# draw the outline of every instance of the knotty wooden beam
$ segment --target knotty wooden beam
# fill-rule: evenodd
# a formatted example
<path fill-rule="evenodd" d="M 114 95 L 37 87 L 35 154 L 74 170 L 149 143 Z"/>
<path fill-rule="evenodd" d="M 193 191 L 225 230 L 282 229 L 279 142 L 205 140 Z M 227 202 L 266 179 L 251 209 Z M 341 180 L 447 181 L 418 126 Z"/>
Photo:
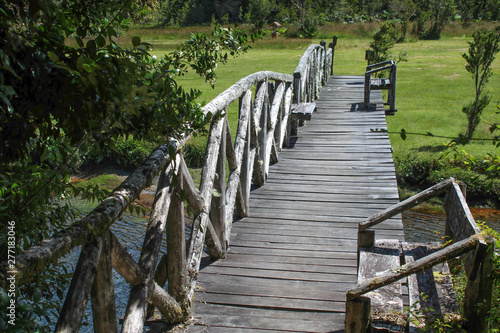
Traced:
<path fill-rule="evenodd" d="M 228 240 L 228 236 L 226 232 L 226 151 L 226 137 L 227 131 L 226 127 L 228 123 L 227 118 L 225 116 L 221 133 L 221 139 L 217 159 L 217 166 L 212 195 L 210 216 L 213 228 L 218 239 L 219 240 L 221 249 L 217 249 L 214 251 L 215 247 L 208 247 L 210 257 L 218 259 L 220 256 L 219 250 L 223 252 L 222 256 L 226 252 Z M 211 232 L 209 236 L 213 236 Z"/>
<path fill-rule="evenodd" d="M 293 76 L 289 74 L 284 74 L 268 71 L 262 71 L 247 76 L 247 77 L 241 79 L 219 95 L 203 107 L 203 111 L 206 113 L 210 112 L 215 115 L 220 111 L 225 109 L 233 102 L 241 96 L 247 91 L 252 88 L 252 86 L 260 82 L 271 80 L 274 80 L 286 82 L 293 82 Z"/>
<path fill-rule="evenodd" d="M 248 147 L 247 140 L 249 139 L 248 132 L 250 118 L 251 102 L 251 92 L 249 89 L 240 100 L 240 107 L 238 127 L 235 139 L 234 147 L 229 144 L 227 151 L 228 159 L 231 170 L 228 181 L 226 193 L 226 216 L 225 218 L 228 223 L 226 233 L 230 235 L 231 226 L 234 216 L 234 207 L 237 206 L 239 211 L 245 214 L 247 209 L 246 203 L 243 203 L 250 194 L 241 190 L 247 184 L 241 185 L 243 181 L 241 174 L 242 174 L 242 169 L 247 165 L 243 166 L 244 154 L 248 154 L 249 150 L 244 149 Z M 240 200 L 236 203 L 237 195 L 240 191 Z M 230 136 L 228 136 L 228 142 L 231 141 Z"/>
<path fill-rule="evenodd" d="M 183 190 L 183 174 L 179 171 L 178 178 L 179 186 L 175 188 L 172 197 L 172 202 L 170 206 L 166 223 L 167 237 L 167 259 L 168 265 L 167 269 L 168 277 L 168 292 L 179 304 L 184 304 L 186 300 L 187 286 L 186 253 L 185 228 L 184 215 L 184 206 L 181 194 Z"/>
<path fill-rule="evenodd" d="M 123 247 L 115 235 L 111 233 L 111 243 L 112 249 L 111 256 L 113 268 L 133 287 L 137 287 L 135 289 L 146 294 L 147 301 L 149 301 L 157 307 L 165 320 L 174 323 L 179 322 L 185 319 L 186 314 L 180 304 L 171 296 L 157 283 L 148 278 L 141 267 Z"/>
<path fill-rule="evenodd" d="M 271 107 L 269 111 L 269 120 L 267 128 L 268 128 L 264 144 L 265 157 L 264 170 L 265 177 L 267 177 L 268 172 L 271 159 L 272 158 L 271 153 L 273 146 L 274 137 L 274 133 L 278 119 L 279 111 L 280 111 L 283 100 L 285 88 L 285 85 L 282 81 L 278 86 L 275 92 L 273 101 Z M 277 159 L 278 153 L 276 149 L 275 159 Z"/>
<path fill-rule="evenodd" d="M 268 87 L 267 83 L 258 84 L 254 105 L 253 117 L 255 124 L 254 126 L 257 132 L 256 135 L 257 140 L 256 147 L 257 157 L 254 162 L 254 172 L 253 176 L 255 184 L 259 186 L 263 186 L 266 180 L 265 177 L 266 151 L 267 133 L 267 124 L 269 104 Z"/>
<path fill-rule="evenodd" d="M 224 119 L 220 119 L 212 123 L 209 135 L 207 145 L 205 164 L 202 171 L 202 176 L 200 184 L 200 195 L 203 201 L 204 210 L 198 216 L 193 223 L 193 228 L 187 258 L 188 276 L 188 300 L 192 300 L 197 278 L 198 272 L 200 266 L 207 226 L 208 225 L 209 215 L 207 210 L 210 204 L 217 164 L 217 157 L 221 140 L 221 134 L 223 129 Z"/>

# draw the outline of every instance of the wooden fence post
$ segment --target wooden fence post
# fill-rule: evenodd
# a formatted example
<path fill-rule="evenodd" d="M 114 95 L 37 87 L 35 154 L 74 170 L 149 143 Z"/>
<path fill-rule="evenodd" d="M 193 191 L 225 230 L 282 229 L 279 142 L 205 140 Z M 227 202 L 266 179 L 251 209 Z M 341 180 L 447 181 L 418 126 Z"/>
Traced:
<path fill-rule="evenodd" d="M 215 177 L 212 197 L 211 210 L 210 212 L 212 224 L 221 244 L 223 253 L 227 248 L 226 220 L 225 208 L 226 200 L 226 153 L 227 121 L 224 121 L 222 130 L 219 150 L 217 158 L 217 169 Z M 209 247 L 209 252 L 211 257 L 215 258 L 220 254 L 216 253 L 210 253 L 212 251 Z"/>
<path fill-rule="evenodd" d="M 98 264 L 96 273 L 91 290 L 91 298 L 94 332 L 117 332 L 117 324 L 115 298 L 111 257 L 111 246 L 110 229 L 102 235 L 102 249 Z"/>
<path fill-rule="evenodd" d="M 166 222 L 167 254 L 167 270 L 168 292 L 177 302 L 184 306 L 186 304 L 187 286 L 186 246 L 185 235 L 184 206 L 181 194 L 183 190 L 183 172 L 177 172 L 178 181 L 178 185 L 174 190 Z M 179 163 L 185 163 L 182 159 Z"/>
<path fill-rule="evenodd" d="M 254 164 L 254 181 L 259 187 L 265 184 L 265 167 L 267 159 L 265 145 L 267 141 L 267 130 L 268 126 L 267 122 L 270 102 L 269 99 L 269 86 L 266 81 L 258 85 L 256 96 L 255 109 L 260 108 L 260 110 L 255 110 L 254 114 L 258 115 L 257 122 L 258 124 L 257 157 Z M 261 89 L 264 89 L 262 94 L 259 93 Z"/>
<path fill-rule="evenodd" d="M 301 103 L 303 100 L 302 95 L 303 93 L 301 85 L 302 85 L 302 75 L 300 72 L 296 72 L 292 75 L 294 75 L 293 87 L 294 91 L 293 96 L 293 103 L 296 104 Z"/>
<path fill-rule="evenodd" d="M 102 247 L 102 241 L 100 237 L 91 240 L 82 247 L 81 253 L 67 294 L 57 323 L 54 332 L 78 332 L 81 324 L 86 306 L 90 296 L 91 289 L 94 279 Z"/>
<path fill-rule="evenodd" d="M 353 299 L 346 299 L 345 333 L 363 333 L 370 332 L 371 305 L 371 301 L 369 297 L 360 296 Z"/>
<path fill-rule="evenodd" d="M 331 73 L 329 74 L 333 75 L 334 73 L 334 62 L 335 50 L 337 43 L 337 36 L 334 36 L 333 39 L 332 43 L 330 43 L 330 47 L 332 50 L 332 54 L 331 69 Z"/>
<path fill-rule="evenodd" d="M 495 254 L 495 240 L 490 238 L 483 242 L 478 242 L 475 251 L 473 252 L 475 269 L 469 274 L 467 285 L 465 290 L 464 305 L 464 326 L 467 332 L 474 333 L 482 333 L 488 331 L 488 313 L 491 308 L 493 282 L 492 271 L 492 259 Z"/>

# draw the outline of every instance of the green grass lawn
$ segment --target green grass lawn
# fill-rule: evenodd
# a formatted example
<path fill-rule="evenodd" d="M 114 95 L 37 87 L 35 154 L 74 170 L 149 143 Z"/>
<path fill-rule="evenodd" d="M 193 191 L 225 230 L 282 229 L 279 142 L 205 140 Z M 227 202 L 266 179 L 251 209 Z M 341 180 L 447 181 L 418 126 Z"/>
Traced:
<path fill-rule="evenodd" d="M 407 166 L 399 166 L 396 162 L 396 169 L 413 168 L 413 160 L 425 161 L 426 166 L 432 165 L 431 161 L 440 159 L 445 154 L 454 153 L 443 144 L 451 139 L 408 134 L 404 141 L 398 133 L 403 129 L 408 133 L 426 133 L 453 138 L 465 132 L 467 121 L 461 110 L 464 105 L 474 99 L 474 84 L 470 74 L 465 71 L 465 62 L 461 54 L 467 51 L 471 35 L 479 26 L 465 30 L 457 24 L 448 26 L 440 40 L 414 40 L 397 44 L 393 50 L 396 55 L 402 50 L 408 54 L 408 61 L 398 63 L 396 103 L 398 111 L 395 116 L 387 117 L 388 130 L 396 134 L 389 134 L 395 160 L 404 162 Z M 369 47 L 373 34 L 378 26 L 378 22 L 360 25 L 335 25 L 322 27 L 318 33 L 318 39 L 294 39 L 281 36 L 275 41 L 268 36 L 252 45 L 252 49 L 236 58 L 229 59 L 228 63 L 217 68 L 217 82 L 213 89 L 202 79 L 191 73 L 180 78 L 177 82 L 187 88 L 195 88 L 204 92 L 199 103 L 204 105 L 240 79 L 252 73 L 267 70 L 292 74 L 300 58 L 311 43 L 319 44 L 322 39 L 329 43 L 335 35 L 339 36 L 335 54 L 335 75 L 363 75 L 366 67 L 365 52 Z M 167 30 L 149 29 L 137 31 L 145 41 L 151 42 L 154 47 L 153 55 L 161 56 L 173 49 L 183 40 L 188 38 L 190 33 L 198 31 L 208 31 L 207 27 L 182 30 L 171 29 Z M 475 138 L 492 138 L 488 129 L 491 123 L 500 122 L 496 107 L 500 102 L 500 59 L 493 63 L 493 74 L 487 87 L 492 99 L 475 134 Z M 457 148 L 481 159 L 489 153 L 495 156 L 499 156 L 500 149 L 494 147 L 490 141 L 473 141 L 469 144 Z M 229 121 L 233 134 L 236 128 L 238 119 L 237 103 L 233 103 L 229 110 Z M 191 143 L 198 146 L 205 146 L 206 138 L 195 138 Z M 447 173 L 429 181 L 434 182 L 439 181 L 439 177 L 460 176 Z M 477 189 L 476 193 L 480 195 L 485 191 L 490 191 L 484 186 Z"/>
<path fill-rule="evenodd" d="M 405 51 L 408 55 L 408 62 L 398 63 L 397 102 L 398 111 L 395 116 L 387 118 L 389 131 L 398 131 L 403 128 L 408 132 L 426 133 L 430 132 L 436 135 L 455 137 L 464 130 L 466 123 L 465 115 L 461 111 L 463 105 L 471 101 L 474 96 L 473 80 L 465 69 L 465 62 L 460 53 L 467 52 L 469 37 L 446 37 L 436 41 L 419 41 L 396 44 L 394 52 Z M 202 106 L 241 78 L 257 71 L 270 70 L 285 73 L 293 73 L 300 57 L 310 43 L 319 43 L 319 40 L 289 40 L 282 38 L 277 41 L 267 40 L 260 41 L 247 53 L 229 60 L 227 64 L 219 66 L 217 70 L 218 78 L 214 89 L 194 74 L 185 75 L 178 82 L 186 87 L 199 89 L 204 92 L 201 98 Z M 339 38 L 336 50 L 335 67 L 335 75 L 362 75 L 366 64 L 364 58 L 365 50 L 369 48 L 370 38 L 347 38 Z M 404 142 L 398 134 L 392 134 L 391 140 L 395 153 L 421 154 L 428 155 L 441 150 L 444 139 L 409 135 Z M 494 74 L 487 87 L 493 98 L 483 117 L 484 121 L 495 122 L 495 107 L 500 100 L 500 60 L 493 63 Z M 493 149 L 491 143 L 480 142 L 469 144 L 463 148 L 481 157 L 488 152 L 498 153 L 498 149 Z M 488 137 L 488 123 L 482 123 L 477 130 L 476 137 Z M 230 111 L 230 119 L 233 126 L 237 118 L 235 109 Z M 153 51 L 160 57 L 165 51 Z M 332 30 L 331 37 L 336 33 Z M 330 38 L 324 38 L 329 42 Z"/>

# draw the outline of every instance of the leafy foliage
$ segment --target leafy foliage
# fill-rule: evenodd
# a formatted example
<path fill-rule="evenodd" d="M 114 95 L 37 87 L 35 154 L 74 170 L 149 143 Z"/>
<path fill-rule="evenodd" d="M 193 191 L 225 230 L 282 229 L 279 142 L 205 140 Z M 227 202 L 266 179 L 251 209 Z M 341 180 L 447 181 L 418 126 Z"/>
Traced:
<path fill-rule="evenodd" d="M 217 64 L 248 49 L 249 35 L 241 30 L 214 26 L 211 35 L 196 33 L 175 51 L 160 59 L 150 54 L 151 46 L 135 36 L 131 39 L 132 45 L 125 47 L 118 43 L 119 37 L 127 27 L 130 14 L 138 7 L 135 1 L 114 1 L 90 2 L 79 0 L 56 2 L 49 0 L 28 1 L 24 0 L 10 1 L 0 0 L 0 157 L 3 162 L 0 169 L 0 243 L 6 244 L 6 221 L 16 221 L 16 252 L 19 253 L 60 229 L 78 216 L 69 200 L 73 194 L 93 200 L 101 200 L 107 193 L 98 187 L 82 188 L 69 183 L 71 171 L 78 162 L 78 156 L 87 153 L 98 153 L 106 149 L 126 149 L 115 143 L 130 136 L 154 143 L 164 143 L 169 138 L 204 129 L 212 115 L 204 115 L 196 98 L 201 94 L 194 90 L 186 91 L 176 83 L 176 78 L 191 69 L 211 84 L 215 84 Z M 53 270 L 47 270 L 40 276 L 35 276 L 35 282 L 20 289 L 18 297 L 29 301 L 32 307 L 39 302 L 50 308 L 49 304 L 57 304 L 49 290 L 63 289 L 68 279 L 54 280 Z M 5 259 L 7 249 L 2 246 L 0 253 Z M 65 42 L 73 38 L 77 45 L 71 46 Z M 36 297 L 38 287 L 46 297 Z"/>
<path fill-rule="evenodd" d="M 370 44 L 370 48 L 374 51 L 373 52 L 369 61 L 371 63 L 378 63 L 392 58 L 393 56 L 391 50 L 394 46 L 399 38 L 399 30 L 395 26 L 395 22 L 383 22 L 373 36 L 373 40 Z"/>
<path fill-rule="evenodd" d="M 480 118 L 484 110 L 489 103 L 491 99 L 484 91 L 485 86 L 492 74 L 491 64 L 494 62 L 495 56 L 500 50 L 499 44 L 500 38 L 499 34 L 482 29 L 473 34 L 473 41 L 469 43 L 469 48 L 468 53 L 463 53 L 462 56 L 467 62 L 466 69 L 472 76 L 475 86 L 475 97 L 474 101 L 464 106 L 462 111 L 466 114 L 468 121 L 466 136 L 468 139 L 472 138 L 474 132 L 480 121 Z"/>

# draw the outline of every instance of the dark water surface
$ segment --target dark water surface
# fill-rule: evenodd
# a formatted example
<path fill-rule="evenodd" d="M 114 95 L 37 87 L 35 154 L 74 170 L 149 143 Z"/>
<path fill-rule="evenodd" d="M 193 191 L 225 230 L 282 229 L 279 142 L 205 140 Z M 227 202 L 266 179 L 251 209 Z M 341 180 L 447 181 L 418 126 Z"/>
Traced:
<path fill-rule="evenodd" d="M 427 209 L 416 208 L 402 213 L 402 217 L 404 227 L 405 241 L 418 242 L 440 241 L 444 234 L 444 229 L 446 217 L 444 212 Z M 471 208 L 471 212 L 477 223 L 485 223 L 491 228 L 500 233 L 500 210 L 481 208 Z"/>

